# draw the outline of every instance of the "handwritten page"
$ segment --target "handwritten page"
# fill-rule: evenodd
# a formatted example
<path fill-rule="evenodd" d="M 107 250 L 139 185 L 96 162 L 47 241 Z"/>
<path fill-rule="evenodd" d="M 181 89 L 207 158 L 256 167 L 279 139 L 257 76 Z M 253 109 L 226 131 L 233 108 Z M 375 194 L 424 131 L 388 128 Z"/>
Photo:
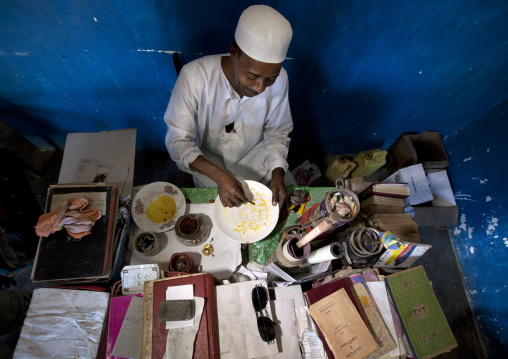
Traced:
<path fill-rule="evenodd" d="M 271 355 L 278 353 L 278 348 L 275 343 L 271 344 L 264 342 L 261 338 L 258 330 L 256 313 L 252 304 L 252 291 L 255 286 L 260 284 L 267 288 L 266 280 L 257 280 L 216 286 L 218 328 L 221 358 L 229 358 L 233 359 L 242 358 L 254 358 Z M 268 307 L 262 312 L 273 320 L 271 309 Z"/>
<path fill-rule="evenodd" d="M 89 291 L 47 288 L 34 289 L 32 298 L 13 357 L 17 359 L 34 358 L 54 358 L 56 352 L 60 357 L 71 358 L 96 358 L 109 300 L 109 293 Z"/>
<path fill-rule="evenodd" d="M 353 304 L 345 290 L 342 288 L 310 306 L 309 313 L 321 330 L 331 350 L 336 358 L 341 359 L 348 359 L 363 358 L 378 348 L 378 346 Z"/>
<path fill-rule="evenodd" d="M 205 299 L 200 297 L 194 297 L 195 303 L 195 313 L 194 324 L 191 326 L 169 330 L 166 343 L 166 350 L 162 359 L 192 359 L 195 339 L 199 328 L 204 306 Z"/>
<path fill-rule="evenodd" d="M 184 285 L 169 287 L 166 290 L 166 300 L 175 300 L 194 299 L 194 288 L 193 284 Z M 174 321 L 166 321 L 166 329 L 172 329 L 176 328 L 189 327 L 195 325 L 194 319 L 188 319 L 190 320 Z"/>
<path fill-rule="evenodd" d="M 141 355 L 142 324 L 143 314 L 143 297 L 132 297 L 132 298 L 123 322 L 116 342 L 111 355 L 126 358 L 139 359 Z"/>

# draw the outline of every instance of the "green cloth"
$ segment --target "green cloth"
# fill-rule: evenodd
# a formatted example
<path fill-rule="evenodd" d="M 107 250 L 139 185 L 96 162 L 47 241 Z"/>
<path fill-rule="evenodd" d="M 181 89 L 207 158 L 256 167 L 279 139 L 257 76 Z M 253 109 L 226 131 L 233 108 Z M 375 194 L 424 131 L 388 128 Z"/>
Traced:
<path fill-rule="evenodd" d="M 284 229 L 291 226 L 300 225 L 296 222 L 300 217 L 300 215 L 292 211 L 289 217 L 284 221 L 278 224 L 270 234 L 264 239 L 258 242 L 248 244 L 245 248 L 242 248 L 242 260 L 244 264 L 251 262 L 255 262 L 266 267 L 270 255 L 277 247 L 279 242 L 279 238 Z M 193 203 L 211 203 L 217 198 L 218 194 L 217 188 L 182 188 L 181 190 L 187 200 L 189 200 Z M 334 187 L 305 187 L 290 185 L 287 189 L 288 196 L 296 190 L 306 190 L 312 198 L 306 205 L 306 209 L 311 208 L 316 203 L 320 203 L 325 197 L 326 193 L 334 189 Z"/>

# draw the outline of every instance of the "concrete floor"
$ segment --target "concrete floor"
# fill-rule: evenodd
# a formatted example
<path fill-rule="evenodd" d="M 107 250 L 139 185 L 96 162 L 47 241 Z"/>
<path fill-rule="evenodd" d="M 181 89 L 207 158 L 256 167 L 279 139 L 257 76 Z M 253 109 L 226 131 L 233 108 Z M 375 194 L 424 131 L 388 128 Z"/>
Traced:
<path fill-rule="evenodd" d="M 449 359 L 485 358 L 470 305 L 465 290 L 461 275 L 447 229 L 443 227 L 420 227 L 419 232 L 423 243 L 431 244 L 433 248 L 417 261 L 415 265 L 423 265 L 429 278 L 432 283 L 435 293 L 459 345 L 459 347 L 438 357 Z M 164 181 L 173 183 L 182 188 L 192 186 L 188 177 L 182 176 L 166 152 L 137 152 L 135 162 L 134 186 L 142 185 L 157 181 Z M 30 171 L 24 172 L 41 207 L 44 208 L 46 197 L 46 191 L 49 185 L 57 183 L 63 153 L 56 153 L 47 169 L 41 174 L 37 175 Z M 30 278 L 31 266 L 18 272 L 15 277 L 18 284 L 14 289 L 31 291 L 35 288 L 49 285 L 31 282 Z M 304 161 L 297 160 L 290 163 L 290 169 Z"/>

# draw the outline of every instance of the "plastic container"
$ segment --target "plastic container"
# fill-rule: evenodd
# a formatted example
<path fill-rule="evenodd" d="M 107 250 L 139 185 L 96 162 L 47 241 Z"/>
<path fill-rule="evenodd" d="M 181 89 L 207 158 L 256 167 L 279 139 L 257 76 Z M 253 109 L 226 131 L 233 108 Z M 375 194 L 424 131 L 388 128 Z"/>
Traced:
<path fill-rule="evenodd" d="M 351 161 L 344 156 L 340 155 L 336 155 L 333 162 L 329 164 L 327 168 L 325 173 L 325 177 L 335 182 L 337 179 L 345 180 L 344 179 L 348 178 L 349 174 L 357 167 L 357 163 Z"/>
<path fill-rule="evenodd" d="M 379 148 L 374 150 L 366 151 L 358 153 L 352 160 L 359 165 L 354 170 L 351 174 L 351 177 L 363 177 L 371 175 L 386 164 L 387 151 L 381 151 Z"/>

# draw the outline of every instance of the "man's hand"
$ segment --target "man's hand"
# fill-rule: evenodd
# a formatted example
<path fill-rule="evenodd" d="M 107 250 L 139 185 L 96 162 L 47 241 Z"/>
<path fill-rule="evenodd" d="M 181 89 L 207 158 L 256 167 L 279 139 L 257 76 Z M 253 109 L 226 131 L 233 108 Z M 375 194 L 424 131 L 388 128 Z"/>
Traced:
<path fill-rule="evenodd" d="M 224 207 L 232 207 L 239 206 L 247 201 L 243 188 L 242 183 L 235 178 L 231 173 L 207 160 L 203 156 L 199 156 L 189 165 L 192 169 L 206 176 L 215 182 L 218 186 L 219 197 Z"/>
<path fill-rule="evenodd" d="M 242 183 L 235 178 L 232 174 L 225 172 L 218 177 L 221 179 L 214 180 L 218 185 L 218 191 L 221 202 L 224 207 L 236 207 L 248 201 L 243 189 Z"/>
<path fill-rule="evenodd" d="M 272 178 L 270 187 L 272 192 L 272 206 L 279 204 L 279 209 L 282 209 L 285 203 L 287 196 L 286 188 L 284 180 L 284 176 L 285 172 L 282 168 L 278 167 L 272 171 Z"/>

